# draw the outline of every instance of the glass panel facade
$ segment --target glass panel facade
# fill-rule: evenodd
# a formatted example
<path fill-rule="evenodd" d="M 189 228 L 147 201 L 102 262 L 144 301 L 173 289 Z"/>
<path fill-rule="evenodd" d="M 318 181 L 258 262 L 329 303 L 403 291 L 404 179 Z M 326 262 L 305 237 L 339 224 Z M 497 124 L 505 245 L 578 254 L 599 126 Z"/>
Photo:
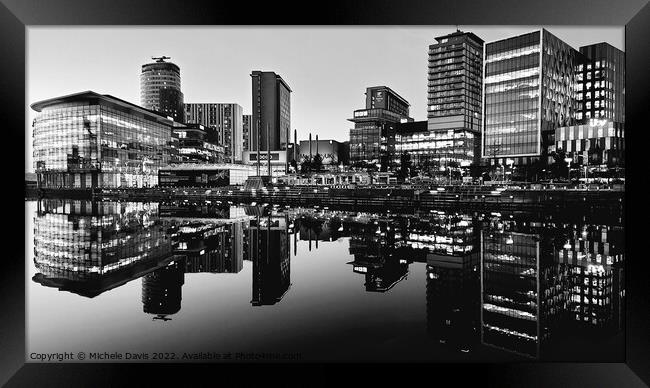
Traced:
<path fill-rule="evenodd" d="M 484 111 L 485 116 L 483 150 L 481 155 L 487 158 L 535 156 L 540 156 L 544 159 L 548 153 L 555 151 L 555 129 L 562 126 L 573 125 L 579 108 L 577 67 L 583 60 L 583 55 L 544 29 L 512 38 L 486 44 L 485 54 Z M 519 158 L 517 164 L 523 163 L 523 159 Z"/>
<path fill-rule="evenodd" d="M 169 164 L 169 148 L 171 137 L 171 122 L 159 121 L 154 117 L 141 114 L 113 103 L 102 96 L 89 98 L 85 101 L 54 104 L 44 107 L 34 121 L 33 141 L 35 172 L 40 175 L 41 187 L 52 188 L 129 187 L 149 187 L 157 184 L 157 174 L 160 167 Z"/>
<path fill-rule="evenodd" d="M 499 157 L 517 155 L 528 155 L 538 153 L 540 144 L 540 122 L 539 117 L 540 95 L 540 31 L 492 43 L 485 44 L 484 114 L 485 119 L 484 132 L 483 157 Z"/>

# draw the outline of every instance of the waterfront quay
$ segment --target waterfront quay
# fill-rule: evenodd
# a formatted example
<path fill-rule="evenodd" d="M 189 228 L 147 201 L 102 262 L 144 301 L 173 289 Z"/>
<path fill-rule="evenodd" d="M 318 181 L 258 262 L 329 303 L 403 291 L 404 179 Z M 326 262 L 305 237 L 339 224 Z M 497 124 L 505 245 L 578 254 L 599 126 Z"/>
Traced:
<path fill-rule="evenodd" d="M 575 189 L 563 187 L 533 186 L 522 188 L 518 186 L 460 185 L 448 185 L 423 187 L 393 186 L 338 187 L 318 185 L 320 186 L 270 186 L 254 189 L 241 186 L 231 186 L 216 188 L 152 188 L 130 189 L 97 189 L 85 192 L 85 196 L 100 200 L 159 201 L 184 201 L 218 203 L 223 202 L 257 204 L 265 203 L 294 206 L 313 206 L 332 207 L 352 209 L 360 207 L 367 208 L 382 208 L 400 210 L 418 210 L 456 208 L 462 208 L 470 210 L 567 210 L 584 212 L 605 210 L 622 214 L 624 202 L 624 191 L 609 189 Z M 40 191 L 42 196 L 59 196 L 56 191 Z"/>

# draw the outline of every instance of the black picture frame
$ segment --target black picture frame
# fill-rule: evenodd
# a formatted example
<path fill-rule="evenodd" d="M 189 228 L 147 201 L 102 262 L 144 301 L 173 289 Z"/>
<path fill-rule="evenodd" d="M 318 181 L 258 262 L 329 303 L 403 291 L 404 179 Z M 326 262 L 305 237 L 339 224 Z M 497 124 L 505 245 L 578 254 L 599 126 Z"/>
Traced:
<path fill-rule="evenodd" d="M 26 110 L 28 103 L 25 99 L 26 27 L 38 25 L 202 25 L 212 24 L 238 25 L 384 25 L 604 25 L 625 26 L 626 78 L 626 146 L 627 150 L 626 225 L 626 362 L 601 364 L 573 363 L 465 364 L 423 364 L 406 367 L 399 374 L 400 380 L 424 378 L 432 383 L 451 378 L 456 385 L 472 381 L 494 386 L 644 386 L 650 383 L 650 293 L 648 288 L 646 259 L 643 254 L 643 224 L 635 225 L 647 208 L 643 201 L 631 199 L 644 194 L 644 162 L 631 160 L 642 155 L 646 145 L 650 85 L 648 48 L 650 44 L 650 7 L 647 0 L 587 0 L 575 1 L 559 0 L 533 1 L 511 0 L 402 1 L 386 0 L 359 1 L 343 0 L 314 3 L 264 2 L 266 3 L 156 0 L 133 1 L 71 0 L 0 0 L 0 70 L 0 109 L 4 127 L 4 174 L 9 180 L 4 191 L 13 200 L 23 193 L 24 172 L 12 166 L 24 151 Z M 247 365 L 193 365 L 173 366 L 166 364 L 47 364 L 25 363 L 25 248 L 20 242 L 18 218 L 8 216 L 4 218 L 6 248 L 0 275 L 1 324 L 0 337 L 0 382 L 9 386 L 115 386 L 171 382 L 174 375 L 203 377 L 207 385 L 238 384 L 249 378 L 279 378 L 287 384 L 307 385 L 335 381 L 330 366 L 302 365 L 299 370 L 308 371 L 307 380 L 297 379 L 291 364 L 255 364 L 256 372 L 250 372 Z M 339 365 L 354 379 L 364 382 L 383 379 L 390 372 L 383 366 Z"/>

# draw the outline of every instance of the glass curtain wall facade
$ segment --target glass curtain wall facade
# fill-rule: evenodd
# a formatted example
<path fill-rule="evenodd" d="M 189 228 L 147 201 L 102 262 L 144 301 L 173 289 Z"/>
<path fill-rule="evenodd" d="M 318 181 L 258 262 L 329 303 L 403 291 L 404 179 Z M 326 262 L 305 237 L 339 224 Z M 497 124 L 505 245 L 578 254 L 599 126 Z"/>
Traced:
<path fill-rule="evenodd" d="M 576 67 L 578 84 L 577 88 L 580 104 L 576 117 L 578 125 L 559 128 L 556 132 L 556 148 L 566 153 L 578 165 L 598 167 L 624 167 L 625 87 L 625 53 L 606 43 L 599 43 L 592 45 L 580 47 L 580 52 L 585 56 L 585 60 Z"/>
<path fill-rule="evenodd" d="M 409 130 L 407 125 L 419 123 L 398 123 L 395 138 L 395 151 L 393 157 L 393 163 L 398 166 L 401 162 L 400 155 L 406 153 L 410 156 L 411 164 L 419 170 L 427 172 L 432 175 L 441 170 L 446 170 L 447 166 L 456 164 L 461 167 L 466 167 L 475 162 L 477 155 L 475 151 L 479 144 L 479 136 L 475 132 L 462 129 L 456 129 L 429 131 L 426 127 L 427 122 L 421 122 L 425 124 L 414 130 Z"/>
<path fill-rule="evenodd" d="M 41 283 L 74 289 L 79 293 L 94 296 L 134 275 L 134 271 L 127 270 L 149 261 L 158 262 L 172 256 L 171 241 L 157 219 L 158 207 L 157 203 L 127 203 L 48 199 L 39 201 L 36 216 L 34 220 L 34 262 L 39 272 L 33 280 Z M 146 267 L 156 267 L 155 263 Z"/>
<path fill-rule="evenodd" d="M 482 157 L 491 159 L 491 164 L 503 163 L 505 158 L 513 158 L 516 165 L 525 165 L 540 159 L 548 164 L 548 154 L 555 151 L 555 128 L 574 124 L 579 105 L 577 94 L 577 80 L 576 65 L 584 59 L 580 53 L 544 29 L 507 39 L 485 44 L 484 117 L 482 151 Z"/>
<path fill-rule="evenodd" d="M 539 244 L 534 235 L 515 233 L 486 233 L 481 230 L 481 343 L 534 357 L 539 356 L 540 325 L 539 264 Z"/>
<path fill-rule="evenodd" d="M 150 187 L 157 184 L 158 168 L 168 165 L 172 121 L 162 116 L 110 96 L 87 92 L 32 104 L 32 108 L 39 113 L 33 123 L 33 141 L 34 165 L 40 187 L 49 188 L 141 187 Z"/>
<path fill-rule="evenodd" d="M 385 86 L 366 88 L 366 108 L 354 111 L 353 118 L 347 120 L 355 123 L 354 128 L 350 129 L 349 156 L 350 164 L 357 167 L 378 168 L 383 171 L 387 171 L 394 167 L 394 159 L 396 143 L 396 130 L 399 123 L 404 122 L 414 122 L 409 116 L 409 103 L 391 89 Z"/>

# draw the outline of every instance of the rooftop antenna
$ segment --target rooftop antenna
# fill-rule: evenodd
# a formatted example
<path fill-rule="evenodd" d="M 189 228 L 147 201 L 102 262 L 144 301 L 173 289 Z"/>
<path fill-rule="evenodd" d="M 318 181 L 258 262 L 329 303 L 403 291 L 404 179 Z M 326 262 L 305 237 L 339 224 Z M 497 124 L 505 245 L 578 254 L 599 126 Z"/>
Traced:
<path fill-rule="evenodd" d="M 166 58 L 167 59 L 171 59 L 171 57 L 163 56 L 159 56 L 161 57 L 150 57 L 154 60 L 156 60 L 156 62 L 164 62 Z"/>

